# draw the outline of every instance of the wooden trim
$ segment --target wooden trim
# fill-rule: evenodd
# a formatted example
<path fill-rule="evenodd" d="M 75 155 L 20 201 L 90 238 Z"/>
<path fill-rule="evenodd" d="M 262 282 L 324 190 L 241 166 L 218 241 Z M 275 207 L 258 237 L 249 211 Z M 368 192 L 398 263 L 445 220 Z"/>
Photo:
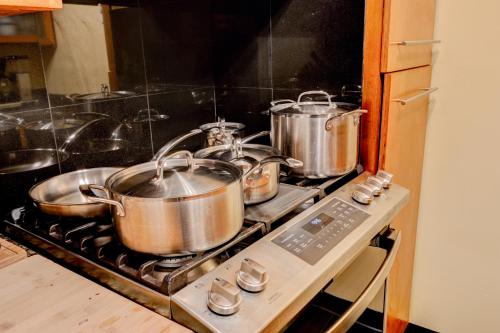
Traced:
<path fill-rule="evenodd" d="M 109 84 L 111 90 L 118 90 L 118 83 L 116 73 L 115 51 L 114 48 L 112 30 L 110 13 L 111 9 L 111 5 L 101 5 L 102 11 L 104 30 L 107 57 L 108 59 L 108 67 L 109 69 L 108 74 Z"/>
<path fill-rule="evenodd" d="M 360 160 L 366 170 L 374 173 L 378 169 L 381 108 L 382 82 L 380 73 L 381 47 L 382 39 L 381 39 L 383 19 L 383 12 L 384 0 L 366 0 L 365 9 L 364 51 L 363 62 L 362 103 L 363 109 L 369 110 L 367 114 L 362 117 L 361 128 Z"/>
<path fill-rule="evenodd" d="M 404 333 L 408 325 L 408 322 L 391 316 L 388 316 L 387 321 L 387 332 L 390 333 Z"/>
<path fill-rule="evenodd" d="M 38 43 L 39 39 L 39 36 L 34 34 L 29 34 L 31 35 L 18 35 L 4 36 L 0 36 L 0 44 L 7 43 Z"/>
<path fill-rule="evenodd" d="M 42 13 L 42 20 L 43 36 L 44 37 L 40 38 L 39 43 L 43 46 L 56 46 L 56 38 L 54 26 L 53 21 L 53 16 L 51 12 L 44 12 L 46 13 Z"/>
<path fill-rule="evenodd" d="M 34 11 L 45 10 L 62 9 L 62 0 L 0 0 L 0 10 L 3 12 L 7 12 L 11 11 L 15 12 L 26 11 Z"/>
<path fill-rule="evenodd" d="M 0 238 L 0 269 L 23 259 L 27 258 L 27 254 L 25 250 L 14 244 L 4 239 Z"/>

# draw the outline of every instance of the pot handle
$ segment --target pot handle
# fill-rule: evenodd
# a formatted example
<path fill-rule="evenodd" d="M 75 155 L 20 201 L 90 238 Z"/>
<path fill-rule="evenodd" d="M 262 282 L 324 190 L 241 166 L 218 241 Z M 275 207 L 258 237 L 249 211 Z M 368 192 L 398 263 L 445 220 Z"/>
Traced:
<path fill-rule="evenodd" d="M 321 90 L 317 90 L 315 91 L 307 91 L 300 94 L 297 101 L 297 104 L 299 104 L 302 102 L 302 98 L 305 96 L 310 95 L 322 95 L 326 97 L 328 102 L 328 104 L 330 107 L 334 107 L 334 105 L 331 100 L 331 95 L 326 92 Z"/>
<path fill-rule="evenodd" d="M 287 166 L 291 168 L 298 168 L 303 166 L 303 162 L 299 160 L 294 159 L 290 157 L 279 155 L 274 155 L 263 159 L 248 171 L 245 173 L 243 177 L 244 181 L 250 176 L 261 170 L 265 165 L 272 163 L 279 163 Z"/>
<path fill-rule="evenodd" d="M 333 122 L 335 119 L 350 116 L 352 115 L 356 116 L 357 115 L 358 117 L 355 117 L 354 121 L 356 126 L 358 121 L 359 121 L 359 116 L 368 112 L 367 110 L 359 109 L 341 114 L 335 115 L 328 118 L 325 124 L 325 130 L 330 131 L 333 127 Z"/>
<path fill-rule="evenodd" d="M 296 101 L 289 99 L 280 99 L 278 100 L 274 100 L 270 102 L 271 106 L 273 106 L 273 107 L 280 104 L 291 103 L 296 103 Z"/>
<path fill-rule="evenodd" d="M 186 150 L 182 150 L 167 156 L 163 156 L 159 159 L 156 162 L 156 174 L 155 181 L 159 182 L 163 180 L 164 166 L 165 161 L 169 159 L 185 159 L 189 170 L 192 170 L 194 163 L 193 155 L 190 151 Z"/>
<path fill-rule="evenodd" d="M 92 202 L 98 202 L 107 204 L 115 206 L 117 211 L 117 216 L 125 216 L 125 210 L 123 206 L 120 202 L 110 199 L 109 193 L 107 189 L 103 186 L 94 184 L 84 184 L 79 186 L 79 189 L 82 195 L 83 195 L 87 198 Z M 92 190 L 100 191 L 106 194 L 106 198 L 98 197 Z"/>
<path fill-rule="evenodd" d="M 243 144 L 260 137 L 264 137 L 265 136 L 270 135 L 270 131 L 263 131 L 250 135 L 241 139 L 241 143 Z"/>
<path fill-rule="evenodd" d="M 204 132 L 200 129 L 195 129 L 183 135 L 177 137 L 173 139 L 168 142 L 162 147 L 159 150 L 154 156 L 152 160 L 153 161 L 158 161 L 165 157 L 175 146 L 189 138 L 196 135 L 203 133 Z M 157 166 L 158 168 L 158 163 Z"/>

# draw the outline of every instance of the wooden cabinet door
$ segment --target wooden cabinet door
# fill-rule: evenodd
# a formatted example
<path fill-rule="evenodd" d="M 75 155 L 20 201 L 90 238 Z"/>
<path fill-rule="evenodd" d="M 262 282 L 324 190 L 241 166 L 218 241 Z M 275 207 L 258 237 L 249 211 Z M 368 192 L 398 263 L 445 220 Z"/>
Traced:
<path fill-rule="evenodd" d="M 39 11 L 47 11 L 62 8 L 62 0 L 0 0 L 0 16 L 6 16 L 20 14 L 28 12 Z"/>
<path fill-rule="evenodd" d="M 410 189 L 410 199 L 407 205 L 396 218 L 391 225 L 396 229 L 401 231 L 402 241 L 392 270 L 388 280 L 388 332 L 401 332 L 409 318 L 409 310 L 411 291 L 416 229 L 418 214 L 420 189 L 424 152 L 429 96 L 430 90 L 423 90 L 430 88 L 431 76 L 431 65 L 393 73 L 384 74 L 384 88 L 380 156 L 380 168 L 394 174 L 394 182 Z"/>
<path fill-rule="evenodd" d="M 427 65 L 431 64 L 435 15 L 435 0 L 384 0 L 384 7 L 381 72 L 390 72 Z"/>

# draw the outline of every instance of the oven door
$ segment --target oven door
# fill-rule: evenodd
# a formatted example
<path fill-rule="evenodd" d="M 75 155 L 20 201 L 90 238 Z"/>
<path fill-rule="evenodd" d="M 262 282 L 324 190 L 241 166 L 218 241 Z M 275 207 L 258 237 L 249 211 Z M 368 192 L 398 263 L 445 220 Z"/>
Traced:
<path fill-rule="evenodd" d="M 345 332 L 349 331 L 356 332 L 385 332 L 385 282 L 395 259 L 400 243 L 400 232 L 393 229 L 387 229 L 385 232 L 373 239 L 370 245 L 349 265 L 328 284 L 299 314 L 286 329 L 285 332 Z"/>

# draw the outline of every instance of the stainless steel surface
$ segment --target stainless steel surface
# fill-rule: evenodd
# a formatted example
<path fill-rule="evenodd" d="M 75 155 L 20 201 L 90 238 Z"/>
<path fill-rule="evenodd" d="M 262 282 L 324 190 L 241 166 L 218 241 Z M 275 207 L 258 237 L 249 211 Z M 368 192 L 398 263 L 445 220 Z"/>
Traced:
<path fill-rule="evenodd" d="M 244 194 L 244 202 L 248 205 L 258 204 L 269 200 L 273 198 L 278 194 L 279 188 L 280 164 L 283 164 L 293 168 L 301 166 L 301 162 L 284 156 L 280 156 L 278 150 L 269 146 L 253 144 L 244 144 L 243 141 L 270 134 L 264 131 L 243 139 L 237 138 L 231 144 L 214 146 L 202 149 L 196 152 L 194 156 L 198 158 L 206 158 L 222 160 L 233 163 L 242 169 L 245 174 L 243 178 Z"/>
<path fill-rule="evenodd" d="M 112 204 L 116 231 L 123 244 L 129 248 L 138 252 L 162 255 L 185 252 L 201 252 L 218 246 L 232 238 L 239 232 L 243 223 L 244 209 L 242 183 L 242 173 L 239 168 L 229 163 L 214 160 L 166 158 L 162 157 L 157 161 L 149 162 L 127 168 L 114 174 L 108 178 L 102 192 L 106 195 L 104 199 L 95 195 L 89 188 L 100 189 L 96 186 L 80 187 L 81 192 L 92 201 Z M 157 177 L 160 169 L 160 178 Z"/>
<path fill-rule="evenodd" d="M 368 184 L 358 184 L 354 189 L 352 194 L 352 198 L 357 202 L 366 205 L 370 204 L 373 201 L 374 197 L 374 193 L 376 190 L 375 188 Z"/>
<path fill-rule="evenodd" d="M 425 45 L 430 44 L 434 44 L 441 43 L 441 40 L 403 40 L 405 41 L 401 41 L 391 42 L 390 45 L 408 46 Z"/>
<path fill-rule="evenodd" d="M 255 261 L 249 258 L 245 258 L 241 263 L 240 269 L 237 273 L 236 278 L 237 283 L 240 288 L 249 292 L 260 292 L 264 290 L 269 280 L 269 276 L 266 271 L 264 267 Z"/>
<path fill-rule="evenodd" d="M 268 230 L 271 228 L 271 224 L 278 220 L 295 209 L 296 208 L 307 201 L 319 195 L 320 190 L 316 189 L 312 189 L 286 184 L 280 183 L 279 188 L 278 195 L 271 200 L 263 203 L 246 207 L 245 212 L 245 220 L 265 223 Z"/>
<path fill-rule="evenodd" d="M 368 184 L 374 187 L 374 191 L 373 192 L 374 196 L 379 196 L 382 192 L 384 188 L 384 180 L 381 179 L 377 177 L 371 176 L 370 175 L 367 179 L 366 184 Z"/>
<path fill-rule="evenodd" d="M 401 240 L 400 232 L 393 230 L 387 238 L 391 240 L 390 248 L 387 249 L 388 253 L 386 258 L 379 269 L 376 274 L 357 299 L 341 317 L 330 327 L 325 331 L 328 333 L 345 333 L 357 320 L 368 306 L 384 284 L 388 276 L 391 269 L 399 248 Z"/>
<path fill-rule="evenodd" d="M 54 215 L 72 217 L 82 217 L 91 218 L 104 216 L 109 213 L 109 208 L 108 204 L 92 202 L 80 193 L 79 186 L 86 184 L 94 184 L 103 185 L 108 177 L 114 173 L 121 170 L 123 168 L 94 168 L 65 173 L 51 178 L 35 185 L 30 189 L 29 194 L 35 205 L 44 213 Z"/>
<path fill-rule="evenodd" d="M 386 189 L 390 188 L 390 187 L 392 183 L 393 175 L 390 173 L 386 171 L 382 170 L 378 170 L 376 176 L 378 178 L 382 180 L 383 180 L 383 187 Z"/>
<path fill-rule="evenodd" d="M 285 224 L 251 245 L 210 272 L 174 294 L 171 299 L 172 313 L 174 320 L 199 332 L 254 332 L 267 331 L 274 332 L 283 330 L 305 305 L 347 265 L 370 244 L 370 240 L 380 232 L 402 208 L 410 196 L 407 190 L 397 185 L 386 191 L 369 206 L 360 205 L 351 199 L 351 194 L 356 184 L 363 184 L 368 174 L 364 174 L 335 192 L 309 209 L 296 216 Z M 299 257 L 285 250 L 273 242 L 275 238 L 289 230 L 303 226 L 319 213 L 331 208 L 333 199 L 343 201 L 349 207 L 354 207 L 370 216 L 352 230 L 332 249 L 324 254 L 315 264 L 309 264 Z M 266 287 L 261 293 L 241 293 L 242 301 L 238 313 L 231 316 L 220 316 L 208 311 L 205 299 L 213 280 L 218 277 L 234 283 L 241 266 L 241 261 L 246 258 L 254 260 L 264 267 L 270 277 Z"/>
<path fill-rule="evenodd" d="M 58 164 L 58 157 L 60 162 L 62 162 L 69 158 L 69 154 L 53 149 L 25 149 L 23 150 L 0 152 L 0 175 L 5 174 L 11 174 L 35 170 L 40 169 Z"/>
<path fill-rule="evenodd" d="M 205 147 L 210 147 L 218 145 L 222 145 L 231 143 L 234 136 L 242 137 L 244 133 L 245 125 L 241 123 L 231 122 L 226 122 L 224 118 L 219 118 L 217 122 L 204 124 L 199 127 L 205 134 L 206 136 L 204 143 L 205 143 Z"/>
<path fill-rule="evenodd" d="M 399 103 L 402 105 L 406 105 L 410 103 L 414 102 L 422 98 L 431 94 L 439 89 L 438 87 L 434 87 L 432 88 L 424 88 L 420 89 L 422 92 L 408 98 L 403 98 L 393 99 L 390 101 Z"/>
<path fill-rule="evenodd" d="M 356 168 L 358 157 L 359 121 L 361 114 L 367 112 L 363 110 L 353 110 L 344 108 L 332 102 L 329 95 L 322 91 L 301 93 L 297 102 L 293 104 L 281 104 L 271 108 L 271 140 L 273 147 L 277 148 L 284 155 L 303 161 L 304 167 L 293 170 L 295 174 L 310 178 L 325 178 L 345 174 Z M 329 101 L 302 101 L 306 95 L 319 95 L 325 97 Z"/>
<path fill-rule="evenodd" d="M 231 315 L 237 312 L 241 304 L 241 299 L 240 290 L 235 286 L 231 283 L 221 278 L 215 278 L 213 282 L 210 290 L 208 293 L 208 298 L 207 302 L 209 309 L 216 313 L 220 315 Z"/>

